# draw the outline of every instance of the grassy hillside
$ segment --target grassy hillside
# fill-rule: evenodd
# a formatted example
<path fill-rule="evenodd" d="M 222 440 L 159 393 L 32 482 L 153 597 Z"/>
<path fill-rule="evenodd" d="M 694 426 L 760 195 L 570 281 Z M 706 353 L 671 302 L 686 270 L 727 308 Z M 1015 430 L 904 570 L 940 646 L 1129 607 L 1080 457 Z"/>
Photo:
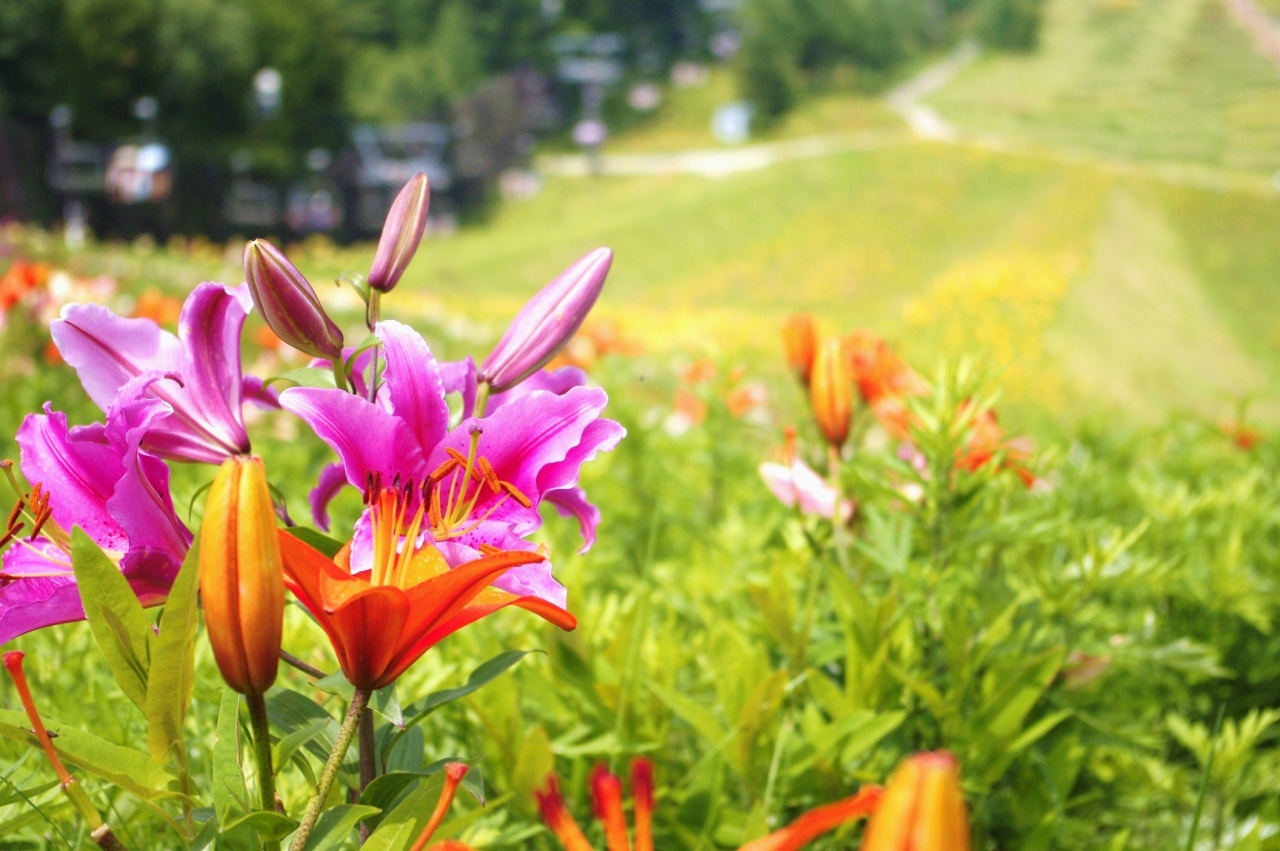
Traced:
<path fill-rule="evenodd" d="M 986 56 L 931 100 L 943 114 L 965 128 L 1060 149 L 1143 160 L 1193 163 L 1243 171 L 1268 173 L 1280 169 L 1280 69 L 1254 51 L 1247 34 L 1233 21 L 1221 0 L 1049 0 L 1041 49 L 1032 56 Z"/>

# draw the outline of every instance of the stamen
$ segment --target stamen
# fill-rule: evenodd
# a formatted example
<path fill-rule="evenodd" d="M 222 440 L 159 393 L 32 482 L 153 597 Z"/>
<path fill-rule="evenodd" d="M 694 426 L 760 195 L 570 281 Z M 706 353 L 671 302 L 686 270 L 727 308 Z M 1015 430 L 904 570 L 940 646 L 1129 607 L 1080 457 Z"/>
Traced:
<path fill-rule="evenodd" d="M 494 545 L 486 543 L 479 544 L 479 552 L 485 556 L 491 556 L 503 552 L 502 549 Z"/>
<path fill-rule="evenodd" d="M 506 481 L 500 481 L 499 484 L 504 491 L 511 496 L 525 508 L 531 508 L 533 504 L 531 500 L 512 484 Z"/>
<path fill-rule="evenodd" d="M 438 482 L 451 472 L 457 467 L 459 462 L 450 456 L 450 459 L 444 462 L 435 469 L 429 476 L 429 480 L 433 482 Z"/>

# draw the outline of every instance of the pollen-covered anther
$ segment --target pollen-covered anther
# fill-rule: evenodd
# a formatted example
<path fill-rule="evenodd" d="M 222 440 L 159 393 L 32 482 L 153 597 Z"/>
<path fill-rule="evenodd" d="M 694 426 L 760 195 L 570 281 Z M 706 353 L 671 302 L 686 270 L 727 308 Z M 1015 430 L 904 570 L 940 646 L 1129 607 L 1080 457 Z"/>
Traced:
<path fill-rule="evenodd" d="M 491 544 L 485 543 L 479 543 L 479 551 L 482 555 L 487 556 L 495 555 L 504 551 L 501 548 Z"/>
<path fill-rule="evenodd" d="M 509 482 L 505 481 L 499 481 L 499 487 L 518 502 L 525 508 L 531 508 L 533 504 L 531 500 L 519 490 L 516 486 Z"/>

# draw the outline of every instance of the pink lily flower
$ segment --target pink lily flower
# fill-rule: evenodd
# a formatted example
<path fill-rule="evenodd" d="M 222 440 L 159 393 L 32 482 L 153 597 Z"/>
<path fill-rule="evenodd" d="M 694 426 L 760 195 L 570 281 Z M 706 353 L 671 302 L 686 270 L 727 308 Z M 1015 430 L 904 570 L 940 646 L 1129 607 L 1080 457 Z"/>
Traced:
<path fill-rule="evenodd" d="M 51 334 L 64 360 L 75 369 L 88 395 L 104 412 L 133 400 L 121 396 L 125 391 L 164 402 L 172 412 L 143 437 L 143 449 L 168 460 L 216 463 L 251 449 L 241 410 L 246 397 L 273 407 L 275 401 L 262 391 L 260 380 L 243 376 L 240 349 L 241 328 L 253 304 L 247 287 L 203 282 L 187 298 L 181 312 L 177 337 L 150 320 L 122 318 L 101 305 L 75 304 L 64 307 L 61 318 L 51 323 Z M 145 374 L 165 376 L 162 380 L 137 382 Z"/>
<path fill-rule="evenodd" d="M 802 513 L 831 519 L 834 513 L 837 496 L 835 489 L 820 475 L 798 457 L 793 457 L 789 463 L 764 462 L 760 465 L 759 472 L 769 490 L 787 507 L 798 506 Z M 841 521 L 846 521 L 852 517 L 855 505 L 849 500 L 842 500 L 840 506 Z"/>
<path fill-rule="evenodd" d="M 28 415 L 17 433 L 21 469 L 34 489 L 25 503 L 34 523 L 18 530 L 18 512 L 12 514 L 0 583 L 0 644 L 41 627 L 85 619 L 71 563 L 68 531 L 78 526 L 116 561 L 144 606 L 162 604 L 192 541 L 191 533 L 176 515 L 169 490 L 169 470 L 162 460 L 140 448 L 149 432 L 171 415 L 172 408 L 157 399 L 137 399 L 111 409 L 105 423 L 68 429 L 66 415 L 45 405 L 45 413 Z M 156 381 L 156 375 L 141 380 Z"/>
<path fill-rule="evenodd" d="M 450 373 L 451 385 L 469 373 L 465 365 L 442 370 L 419 333 L 397 322 L 385 321 L 375 325 L 387 366 L 375 401 L 337 389 L 292 387 L 281 394 L 281 406 L 302 418 L 339 456 L 342 470 L 327 468 L 312 496 L 313 515 L 320 526 L 329 500 L 345 483 L 367 491 L 371 482 L 406 489 L 406 510 L 411 516 L 423 498 L 429 503 L 422 535 L 442 551 L 452 566 L 496 550 L 532 550 L 535 546 L 524 539 L 542 525 L 538 507 L 551 492 L 576 488 L 580 466 L 601 451 L 613 449 L 626 432 L 619 424 L 600 418 L 608 398 L 602 389 L 575 386 L 560 394 L 534 388 L 505 403 L 491 402 L 486 416 L 469 416 L 450 431 L 443 371 Z M 513 568 L 494 585 L 513 594 L 538 597 L 563 609 L 566 591 L 552 576 L 546 561 Z M 372 564 L 369 513 L 366 509 L 352 539 L 351 569 L 358 573 Z"/>

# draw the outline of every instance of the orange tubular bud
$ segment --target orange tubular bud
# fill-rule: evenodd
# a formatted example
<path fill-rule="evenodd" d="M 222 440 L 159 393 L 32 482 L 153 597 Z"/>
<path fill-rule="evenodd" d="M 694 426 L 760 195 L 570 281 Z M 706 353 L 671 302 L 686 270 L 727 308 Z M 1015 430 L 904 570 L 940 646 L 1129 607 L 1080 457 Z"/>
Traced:
<path fill-rule="evenodd" d="M 560 791 L 558 781 L 554 775 L 549 775 L 546 780 L 545 790 L 536 790 L 535 794 L 543 821 L 556 836 L 567 851 L 594 851 L 574 818 L 568 811 Z"/>
<path fill-rule="evenodd" d="M 630 851 L 625 815 L 623 810 L 621 781 L 602 764 L 598 764 L 592 771 L 589 780 L 593 806 L 596 816 L 604 824 L 606 843 L 608 851 Z"/>
<path fill-rule="evenodd" d="M 54 748 L 37 710 L 23 668 L 23 662 L 25 654 L 21 651 L 11 651 L 4 654 L 3 662 L 13 680 L 18 691 L 21 702 L 32 725 L 33 732 L 43 748 L 63 787 L 69 786 L 73 781 Z"/>
<path fill-rule="evenodd" d="M 469 769 L 468 765 L 464 763 L 450 763 L 445 766 L 445 783 L 435 808 L 423 832 L 409 851 L 424 851 L 429 841 L 444 819 L 455 797 L 457 788 Z M 438 849 L 448 847 L 445 842 L 433 847 Z M 460 842 L 456 844 L 464 848 Z"/>
<path fill-rule="evenodd" d="M 631 764 L 631 788 L 634 804 L 634 851 L 654 851 L 652 832 L 652 815 L 654 803 L 654 787 L 653 764 L 650 760 L 641 757 L 633 760 Z"/>
<path fill-rule="evenodd" d="M 792 314 L 784 322 L 782 330 L 783 343 L 788 364 L 802 383 L 807 386 L 810 382 L 816 351 L 817 341 L 813 314 Z"/>
<path fill-rule="evenodd" d="M 210 488 L 200 540 L 200 586 L 209 637 L 217 663 L 228 686 L 243 694 L 263 694 L 275 682 L 279 660 L 284 604 L 282 561 L 273 507 L 262 461 L 256 457 L 235 456 L 222 464 Z"/>
<path fill-rule="evenodd" d="M 797 851 L 819 836 L 847 823 L 866 816 L 874 812 L 881 800 L 883 790 L 875 786 L 865 786 L 854 796 L 806 812 L 786 827 L 771 834 L 741 847 L 738 851 Z"/>
<path fill-rule="evenodd" d="M 902 763 L 891 778 L 883 799 L 871 820 L 862 842 L 861 851 L 970 851 L 970 835 L 967 810 L 960 785 L 959 763 L 952 754 L 940 751 L 913 755 Z"/>
<path fill-rule="evenodd" d="M 830 339 L 825 341 L 817 351 L 810 382 L 811 401 L 816 419 L 828 442 L 834 447 L 840 448 L 847 439 L 851 423 L 853 380 L 849 363 L 840 339 Z"/>

